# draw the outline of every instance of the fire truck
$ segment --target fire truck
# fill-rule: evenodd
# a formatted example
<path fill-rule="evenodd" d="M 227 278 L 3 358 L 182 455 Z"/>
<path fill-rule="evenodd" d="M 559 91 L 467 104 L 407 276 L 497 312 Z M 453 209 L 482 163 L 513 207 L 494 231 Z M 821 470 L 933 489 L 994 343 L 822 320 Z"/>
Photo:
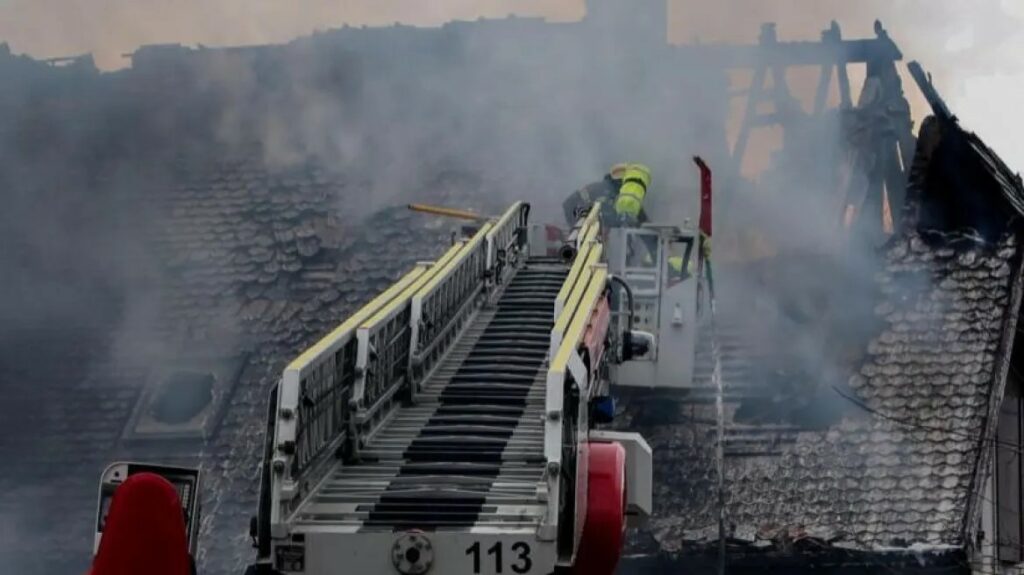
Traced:
<path fill-rule="evenodd" d="M 628 529 L 642 524 L 652 510 L 652 452 L 640 434 L 614 429 L 613 387 L 671 388 L 689 386 L 693 370 L 700 274 L 690 274 L 698 254 L 699 233 L 685 226 L 646 224 L 632 228 L 603 224 L 596 204 L 552 243 L 551 227 L 530 223 L 530 204 L 518 201 L 498 217 L 481 219 L 434 262 L 421 262 L 287 366 L 270 395 L 259 508 L 250 528 L 257 554 L 249 572 L 286 575 L 404 575 L 613 574 Z M 132 472 L 124 463 L 105 473 L 101 496 L 108 499 L 118 481 Z M 198 489 L 198 474 L 187 478 L 192 494 Z"/>

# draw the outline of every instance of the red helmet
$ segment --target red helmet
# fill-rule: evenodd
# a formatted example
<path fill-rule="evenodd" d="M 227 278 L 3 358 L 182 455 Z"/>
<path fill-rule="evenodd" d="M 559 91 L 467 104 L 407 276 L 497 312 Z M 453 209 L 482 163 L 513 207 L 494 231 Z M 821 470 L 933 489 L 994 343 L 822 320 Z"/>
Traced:
<path fill-rule="evenodd" d="M 139 473 L 131 476 L 115 491 L 98 551 L 89 575 L 191 575 L 192 563 L 189 553 L 182 503 L 173 485 L 161 476 L 150 473 Z"/>

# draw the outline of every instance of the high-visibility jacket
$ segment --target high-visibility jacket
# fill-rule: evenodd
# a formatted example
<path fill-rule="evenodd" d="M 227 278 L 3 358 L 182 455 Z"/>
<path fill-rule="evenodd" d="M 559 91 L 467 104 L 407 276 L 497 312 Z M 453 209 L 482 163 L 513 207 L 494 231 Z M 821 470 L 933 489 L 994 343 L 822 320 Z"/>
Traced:
<path fill-rule="evenodd" d="M 647 190 L 651 182 L 651 175 L 648 167 L 638 164 L 630 164 L 624 169 L 622 183 L 614 205 L 616 214 L 622 222 L 631 225 L 636 225 L 640 221 Z"/>
<path fill-rule="evenodd" d="M 670 277 L 685 278 L 692 277 L 695 271 L 694 258 L 691 257 L 686 264 L 686 268 L 684 271 L 684 258 L 681 256 L 673 256 L 668 258 L 668 262 Z"/>
<path fill-rule="evenodd" d="M 689 277 L 693 275 L 694 271 L 694 258 L 690 258 L 684 263 L 684 256 L 671 256 L 667 258 L 668 270 L 671 277 Z M 642 261 L 645 266 L 653 266 L 655 263 L 652 253 L 649 251 L 642 255 Z"/>

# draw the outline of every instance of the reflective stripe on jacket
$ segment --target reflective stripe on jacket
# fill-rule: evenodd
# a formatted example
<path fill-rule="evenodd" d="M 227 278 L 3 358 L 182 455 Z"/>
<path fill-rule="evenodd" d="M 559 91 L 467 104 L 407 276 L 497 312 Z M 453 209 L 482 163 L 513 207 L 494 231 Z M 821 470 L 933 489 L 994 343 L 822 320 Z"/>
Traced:
<path fill-rule="evenodd" d="M 650 184 L 651 176 L 648 168 L 638 164 L 629 164 L 624 173 L 622 183 L 615 204 L 615 211 L 619 217 L 633 221 L 638 220 L 642 211 L 647 189 Z"/>

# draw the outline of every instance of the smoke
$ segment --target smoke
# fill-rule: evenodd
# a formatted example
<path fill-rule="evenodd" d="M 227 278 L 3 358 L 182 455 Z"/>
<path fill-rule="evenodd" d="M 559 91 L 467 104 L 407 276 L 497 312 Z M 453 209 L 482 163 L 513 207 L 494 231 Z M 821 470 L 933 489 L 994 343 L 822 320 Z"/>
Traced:
<path fill-rule="evenodd" d="M 156 198 L 187 179 L 173 167 L 180 158 L 247 157 L 273 173 L 315 165 L 347 182 L 333 210 L 350 223 L 389 205 L 420 199 L 495 211 L 512 199 L 529 199 L 542 219 L 558 222 L 563 197 L 621 160 L 643 161 L 654 168 L 651 212 L 675 222 L 696 212 L 696 174 L 688 157 L 700 153 L 716 168 L 726 165 L 737 112 L 726 91 L 744 79 L 694 61 L 683 67 L 669 49 L 656 48 L 666 27 L 644 28 L 629 18 L 585 22 L 583 1 L 498 0 L 297 2 L 247 1 L 10 0 L 0 4 L 0 35 L 14 50 L 45 58 L 91 51 L 108 71 L 128 65 L 122 54 L 153 43 L 220 45 L 290 43 L 287 47 L 260 51 L 207 51 L 140 54 L 133 69 L 76 80 L 73 72 L 47 71 L 46 81 L 13 82 L 0 93 L 0 192 L 4 201 L 0 245 L 0 343 L 36 336 L 44 348 L 58 332 L 71 339 L 114 333 L 107 355 L 114 361 L 158 361 L 165 352 L 160 311 L 168 295 L 153 229 L 168 222 Z M 814 337 L 842 324 L 858 339 L 869 327 L 856 322 L 863 305 L 850 305 L 874 270 L 867 253 L 836 262 L 842 244 L 835 195 L 827 190 L 844 153 L 837 117 L 831 116 L 792 136 L 788 155 L 774 158 L 779 170 L 768 170 L 773 143 L 754 142 L 756 189 L 718 176 L 731 200 L 717 215 L 725 233 L 756 228 L 765 242 L 798 261 L 720 282 L 732 302 L 758 301 L 776 320 L 750 314 L 746 321 L 762 345 L 777 344 L 808 377 L 841 371 L 849 359 L 835 356 L 831 339 Z M 1008 46 L 1020 45 L 1019 10 L 1007 4 L 944 1 L 893 2 L 687 1 L 671 3 L 668 35 L 674 42 L 755 42 L 761 22 L 778 21 L 780 39 L 815 39 L 833 18 L 841 21 L 846 37 L 870 37 L 872 21 L 880 17 L 907 57 L 921 60 L 964 121 L 992 126 L 992 138 L 1018 147 L 1001 117 L 1016 89 L 972 107 L 959 105 L 986 84 L 1012 86 L 1024 67 Z M 449 20 L 504 16 L 509 13 L 566 23 L 562 29 L 525 20 L 432 30 L 391 29 L 308 34 L 341 25 L 441 24 Z M 806 107 L 815 79 L 797 72 L 791 86 Z M 912 84 L 904 82 L 918 118 L 925 112 Z M 24 79 L 36 73 L 14 69 L 0 72 Z"/>
<path fill-rule="evenodd" d="M 172 43 L 212 46 L 281 43 L 312 32 L 348 24 L 380 26 L 400 23 L 434 27 L 450 20 L 503 17 L 507 15 L 542 16 L 555 21 L 574 21 L 584 16 L 584 0 L 451 0 L 427 3 L 410 0 L 349 0 L 343 3 L 315 0 L 291 2 L 220 0 L 214 2 L 155 0 L 142 3 L 119 0 L 8 0 L 0 5 L 0 36 L 17 51 L 45 58 L 92 52 L 102 68 L 114 69 L 129 64 L 122 56 L 143 44 Z M 678 43 L 751 41 L 762 21 L 779 21 L 781 37 L 815 39 L 833 18 L 840 21 L 849 37 L 870 36 L 873 19 L 881 18 L 909 58 L 921 59 L 965 121 L 985 132 L 1014 167 L 1024 164 L 1024 150 L 1012 135 L 1005 135 L 1000 112 L 1024 83 L 1024 59 L 1020 55 L 1024 36 L 1018 23 L 1024 15 L 1015 0 L 987 0 L 969 3 L 952 0 L 921 0 L 848 2 L 844 0 L 805 1 L 801 0 L 727 0 L 720 2 L 675 0 L 670 3 L 669 39 Z M 920 98 L 912 101 L 918 121 L 927 111 Z"/>
<path fill-rule="evenodd" d="M 723 156 L 727 145 L 720 127 L 727 112 L 716 94 L 724 91 L 724 78 L 716 69 L 654 73 L 656 66 L 671 66 L 671 55 L 666 48 L 650 50 L 656 40 L 638 43 L 592 25 L 570 29 L 561 36 L 541 22 L 523 21 L 433 30 L 341 31 L 302 39 L 279 51 L 260 53 L 197 52 L 183 60 L 192 63 L 174 82 L 180 85 L 199 85 L 212 95 L 214 138 L 228 148 L 243 150 L 257 145 L 268 166 L 287 167 L 311 160 L 366 187 L 364 194 L 338 207 L 341 213 L 354 216 L 426 192 L 428 182 L 440 173 L 467 173 L 482 178 L 477 198 L 450 198 L 499 206 L 511 199 L 531 199 L 547 209 L 556 206 L 571 190 L 625 158 L 642 159 L 655 167 L 666 189 L 676 189 L 692 176 L 679 160 L 698 148 L 707 156 Z M 644 62 L 644 56 L 655 53 L 658 62 Z M 147 69 L 140 53 L 137 68 Z"/>
<path fill-rule="evenodd" d="M 0 36 L 10 42 L 16 51 L 29 53 L 39 57 L 55 57 L 92 52 L 103 68 L 120 68 L 128 62 L 121 56 L 145 44 L 175 43 L 220 46 L 283 43 L 315 31 L 340 26 L 346 22 L 353 25 L 384 26 L 399 22 L 424 26 L 436 26 L 451 20 L 474 20 L 480 17 L 498 18 L 510 14 L 541 15 L 560 20 L 577 19 L 583 14 L 583 1 L 505 0 L 450 0 L 428 3 L 405 0 L 350 0 L 341 3 L 322 0 L 302 0 L 285 4 L 271 0 L 221 0 L 217 2 L 158 0 L 136 3 L 120 0 L 87 1 L 83 0 L 9 0 L 0 5 Z"/>

